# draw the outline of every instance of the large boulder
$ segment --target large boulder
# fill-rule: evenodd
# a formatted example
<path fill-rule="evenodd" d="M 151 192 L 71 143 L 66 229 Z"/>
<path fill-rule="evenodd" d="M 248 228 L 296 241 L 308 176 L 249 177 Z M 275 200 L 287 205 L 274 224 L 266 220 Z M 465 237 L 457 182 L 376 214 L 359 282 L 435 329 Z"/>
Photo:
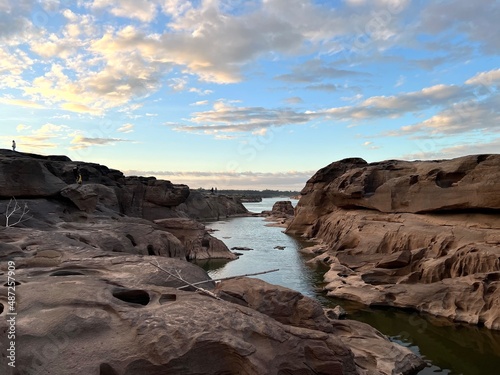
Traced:
<path fill-rule="evenodd" d="M 233 216 L 244 215 L 248 214 L 248 211 L 237 197 L 215 194 L 206 194 L 194 191 L 192 191 L 190 195 L 183 204 L 178 206 L 177 210 L 186 214 L 186 216 L 197 220 L 217 220 Z"/>
<path fill-rule="evenodd" d="M 0 153 L 0 198 L 17 197 L 52 197 L 59 193 L 60 190 L 66 186 L 65 182 L 51 173 L 42 162 L 36 159 L 29 158 L 17 153 L 13 156 L 9 157 L 4 153 Z"/>
<path fill-rule="evenodd" d="M 280 322 L 288 325 L 331 333 L 333 333 L 349 346 L 355 356 L 355 362 L 360 373 L 368 375 L 393 374 L 405 374 L 414 373 L 424 367 L 424 362 L 409 350 L 389 341 L 379 332 L 370 326 L 358 321 L 331 319 L 319 302 L 287 288 L 269 284 L 259 279 L 243 278 L 237 278 L 224 281 L 216 285 L 221 297 L 235 303 L 252 308 L 275 319 Z"/>
<path fill-rule="evenodd" d="M 173 184 L 169 181 L 159 180 L 153 177 L 127 177 L 124 181 L 124 187 L 120 193 L 120 201 L 125 214 L 133 216 L 137 216 L 152 220 L 168 217 L 178 216 L 173 209 L 186 201 L 190 194 L 190 188 L 186 185 Z"/>
<path fill-rule="evenodd" d="M 237 259 L 236 255 L 230 251 L 222 241 L 210 235 L 203 224 L 191 219 L 183 218 L 172 218 L 166 219 L 155 220 L 155 223 L 169 232 L 179 239 L 185 247 L 187 255 L 187 259 L 193 260 L 216 259 L 228 259 L 232 260 Z"/>

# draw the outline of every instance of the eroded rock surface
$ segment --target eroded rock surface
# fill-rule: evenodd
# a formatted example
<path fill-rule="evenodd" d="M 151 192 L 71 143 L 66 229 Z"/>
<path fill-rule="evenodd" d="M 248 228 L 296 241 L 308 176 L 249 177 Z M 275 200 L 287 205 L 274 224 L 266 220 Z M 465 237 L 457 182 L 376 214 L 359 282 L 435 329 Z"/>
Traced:
<path fill-rule="evenodd" d="M 171 233 L 181 241 L 186 249 L 187 259 L 193 260 L 195 259 L 199 260 L 215 258 L 222 259 L 237 259 L 236 255 L 228 251 L 227 246 L 220 240 L 210 235 L 204 225 L 192 219 L 177 218 L 156 220 L 155 223 L 166 230 Z"/>
<path fill-rule="evenodd" d="M 500 155 L 478 155 L 443 161 L 416 162 L 390 161 L 368 164 L 361 159 L 348 159 L 333 163 L 319 171 L 308 182 L 296 209 L 296 215 L 287 232 L 316 239 L 322 243 L 311 252 L 317 256 L 311 263 L 319 262 L 331 266 L 326 276 L 328 295 L 357 301 L 370 305 L 382 305 L 411 308 L 459 321 L 484 325 L 489 328 L 500 329 L 500 215 L 499 187 Z"/>
<path fill-rule="evenodd" d="M 193 291 L 176 289 L 185 283 L 160 271 L 156 265 L 192 283 L 208 279 L 206 273 L 200 268 L 181 260 L 133 255 L 123 256 L 93 256 L 89 253 L 81 253 L 78 259 L 60 259 L 57 264 L 30 264 L 17 257 L 17 292 L 20 297 L 17 307 L 17 344 L 20 348 L 16 360 L 18 365 L 12 374 L 124 374 L 131 375 L 163 373 L 174 374 L 242 374 L 269 375 L 290 373 L 346 375 L 363 374 L 370 375 L 411 374 L 423 366 L 423 362 L 408 350 L 393 343 L 365 324 L 347 321 L 341 323 L 326 318 L 317 302 L 288 289 L 267 284 L 262 281 L 244 278 L 228 281 L 215 290 L 213 282 L 201 284 L 207 290 L 212 290 L 229 301 L 219 300 Z M 0 303 L 6 307 L 6 287 L 0 287 Z M 0 332 L 6 333 L 7 319 L 0 319 Z M 370 351 L 359 337 L 367 337 L 372 347 Z M 0 367 L 7 368 L 5 356 L 0 356 Z M 350 340 L 359 341 L 351 346 L 346 344 Z M 359 339 L 348 335 L 349 330 Z M 3 340 L 0 349 L 6 350 Z M 385 363 L 390 357 L 392 365 Z M 5 307 L 0 316 L 5 316 Z"/>

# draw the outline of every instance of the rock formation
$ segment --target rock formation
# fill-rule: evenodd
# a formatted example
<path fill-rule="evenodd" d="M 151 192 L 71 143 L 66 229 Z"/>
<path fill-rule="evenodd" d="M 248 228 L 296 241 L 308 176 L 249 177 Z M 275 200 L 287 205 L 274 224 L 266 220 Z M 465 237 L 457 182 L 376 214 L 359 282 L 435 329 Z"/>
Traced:
<path fill-rule="evenodd" d="M 192 191 L 185 185 L 178 185 L 151 177 L 126 177 L 120 172 L 95 163 L 75 162 L 64 156 L 44 156 L 32 154 L 16 153 L 6 150 L 0 150 L 0 212 L 3 213 L 9 199 L 14 196 L 23 204 L 27 204 L 30 210 L 29 215 L 34 217 L 20 226 L 38 229 L 42 228 L 50 228 L 52 232 L 65 234 L 70 223 L 79 223 L 71 229 L 82 233 L 76 238 L 81 238 L 84 244 L 92 243 L 94 247 L 130 252 L 130 248 L 141 247 L 140 242 L 155 235 L 156 240 L 143 246 L 139 254 L 164 255 L 174 254 L 188 259 L 199 259 L 214 258 L 235 259 L 235 255 L 220 241 L 212 237 L 202 225 L 192 232 L 192 237 L 188 239 L 184 233 L 181 241 L 164 226 L 154 225 L 150 220 L 162 220 L 168 218 L 186 219 L 193 218 L 203 220 L 247 213 L 240 201 L 224 196 L 208 197 Z M 76 184 L 73 169 L 78 167 L 83 179 L 83 185 Z M 144 219 L 135 229 L 130 223 L 131 218 Z M 5 225 L 5 217 L 0 217 L 0 225 Z M 149 228 L 143 234 L 140 228 Z M 131 252 L 137 253 L 137 248 Z"/>
<path fill-rule="evenodd" d="M 410 308 L 459 321 L 483 325 L 492 329 L 500 329 L 500 193 L 500 155 L 474 155 L 451 160 L 407 162 L 394 160 L 368 164 L 363 159 L 347 159 L 333 163 L 317 172 L 306 184 L 296 210 L 296 215 L 286 232 L 318 240 L 321 244 L 310 251 L 317 256 L 311 263 L 319 262 L 329 265 L 330 269 L 325 275 L 327 295 L 359 301 L 369 305 L 382 305 Z"/>
<path fill-rule="evenodd" d="M 95 163 L 75 162 L 64 156 L 45 156 L 0 150 L 0 200 L 12 197 L 60 199 L 64 197 L 70 200 L 83 211 L 92 212 L 97 206 L 97 200 L 105 206 L 121 214 L 152 220 L 174 217 L 184 217 L 199 220 L 208 220 L 222 218 L 234 215 L 243 215 L 249 213 L 237 199 L 223 195 L 211 196 L 191 191 L 187 185 L 173 184 L 169 181 L 158 180 L 154 177 L 125 177 L 122 172 Z M 83 185 L 76 185 L 73 170 L 78 166 L 83 179 Z"/>
<path fill-rule="evenodd" d="M 267 375 L 294 373 L 312 374 L 367 375 L 411 374 L 423 367 L 423 361 L 407 349 L 389 341 L 368 325 L 349 321 L 331 321 L 324 315 L 318 302 L 293 291 L 248 278 L 226 281 L 214 290 L 213 282 L 202 283 L 203 288 L 216 292 L 221 300 L 189 290 L 177 289 L 183 282 L 162 272 L 153 263 L 191 283 L 207 280 L 207 276 L 202 269 L 185 261 L 154 256 L 92 254 L 91 250 L 75 253 L 69 259 L 46 250 L 37 252 L 32 258 L 10 257 L 16 261 L 16 292 L 19 297 L 16 320 L 16 368 L 10 373 L 16 375 L 40 375 L 57 373 L 66 375 L 93 374 L 122 374 L 126 375 L 153 374 L 242 374 Z M 6 318 L 6 287 L 0 287 L 0 318 Z M 0 319 L 0 332 L 4 338 L 8 328 L 7 319 Z M 8 360 L 4 354 L 0 358 L 0 368 L 7 369 Z M 354 337 L 367 337 L 368 348 L 359 338 L 356 343 Z M 5 340 L 1 340 L 0 349 L 6 354 Z"/>
<path fill-rule="evenodd" d="M 210 235 L 207 231 L 204 225 L 191 219 L 180 218 L 158 219 L 154 222 L 171 233 L 183 243 L 187 253 L 187 259 L 192 260 L 196 259 L 199 260 L 214 258 L 237 259 L 237 256 L 233 254 L 228 254 L 226 245 L 220 240 Z"/>
<path fill-rule="evenodd" d="M 287 227 L 294 215 L 294 209 L 291 201 L 278 201 L 274 203 L 271 211 L 264 211 L 260 214 L 268 219 L 265 220 L 274 222 L 274 225 L 282 227 Z"/>
<path fill-rule="evenodd" d="M 273 375 L 297 374 L 372 375 L 413 374 L 424 366 L 423 360 L 405 348 L 393 343 L 365 323 L 329 319 L 318 302 L 291 290 L 248 278 L 225 281 L 217 286 L 201 268 L 185 260 L 209 257 L 235 257 L 224 244 L 210 236 L 203 225 L 187 217 L 189 213 L 201 216 L 239 213 L 238 204 L 219 196 L 207 199 L 200 195 L 193 195 L 188 187 L 150 178 L 126 178 L 121 173 L 96 164 L 78 163 L 84 180 L 83 185 L 73 184 L 73 167 L 77 164 L 64 157 L 47 157 L 1 151 L 0 156 L 0 197 L 10 198 L 11 194 L 30 207 L 29 219 L 20 225 L 0 228 L 0 277 L 7 281 L 9 264 L 15 264 L 16 321 L 15 332 L 15 367 L 9 367 L 9 342 L 0 339 L 0 368 L 9 375 L 82 374 L 119 375 L 161 374 L 207 375 L 226 374 Z M 4 339 L 11 330 L 7 316 L 9 309 L 9 283 L 0 283 L 0 336 Z M 28 181 L 32 172 L 36 177 L 33 183 Z M 197 287 L 187 285 L 200 282 Z"/>

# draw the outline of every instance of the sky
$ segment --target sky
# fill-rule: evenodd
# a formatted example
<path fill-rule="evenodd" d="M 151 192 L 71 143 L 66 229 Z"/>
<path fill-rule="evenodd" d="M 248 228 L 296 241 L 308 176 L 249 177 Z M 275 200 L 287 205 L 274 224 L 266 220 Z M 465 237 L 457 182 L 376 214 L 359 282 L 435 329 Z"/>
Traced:
<path fill-rule="evenodd" d="M 131 175 L 153 176 L 195 188 L 300 190 L 316 171 L 334 161 L 356 156 L 372 162 L 390 159 L 440 159 L 480 153 L 497 153 L 500 145 L 500 0 L 227 0 L 0 0 L 0 147 L 9 149 L 16 139 L 17 151 L 44 154 L 64 154 L 76 161 L 96 162 Z"/>

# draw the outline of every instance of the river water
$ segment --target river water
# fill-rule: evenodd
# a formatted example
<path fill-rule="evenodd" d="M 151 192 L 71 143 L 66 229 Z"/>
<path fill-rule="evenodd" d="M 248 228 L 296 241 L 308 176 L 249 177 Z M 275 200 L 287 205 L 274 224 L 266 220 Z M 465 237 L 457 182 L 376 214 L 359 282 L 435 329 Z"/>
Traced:
<path fill-rule="evenodd" d="M 373 309 L 352 302 L 327 298 L 322 291 L 322 276 L 326 269 L 313 269 L 305 263 L 309 259 L 298 251 L 301 247 L 310 245 L 303 241 L 283 233 L 283 228 L 266 226 L 267 222 L 262 217 L 238 217 L 215 222 L 206 223 L 208 227 L 215 230 L 213 235 L 225 242 L 228 247 L 245 247 L 253 249 L 244 251 L 234 250 L 242 254 L 237 260 L 231 261 L 210 260 L 199 264 L 214 278 L 247 274 L 275 269 L 280 271 L 254 276 L 270 283 L 284 286 L 298 291 L 307 296 L 318 299 L 326 308 L 341 305 L 348 313 L 348 318 L 368 323 L 386 335 L 392 340 L 406 346 L 423 357 L 428 362 L 428 367 L 421 371 L 419 375 L 439 374 L 444 375 L 500 375 L 500 332 L 470 325 L 453 323 L 446 319 L 433 317 L 429 315 L 387 308 Z M 275 200 L 290 200 L 286 198 L 269 198 L 257 203 L 244 203 L 248 210 L 259 213 L 264 210 L 270 210 Z M 276 246 L 285 247 L 281 251 Z M 294 205 L 297 201 L 291 200 Z"/>

